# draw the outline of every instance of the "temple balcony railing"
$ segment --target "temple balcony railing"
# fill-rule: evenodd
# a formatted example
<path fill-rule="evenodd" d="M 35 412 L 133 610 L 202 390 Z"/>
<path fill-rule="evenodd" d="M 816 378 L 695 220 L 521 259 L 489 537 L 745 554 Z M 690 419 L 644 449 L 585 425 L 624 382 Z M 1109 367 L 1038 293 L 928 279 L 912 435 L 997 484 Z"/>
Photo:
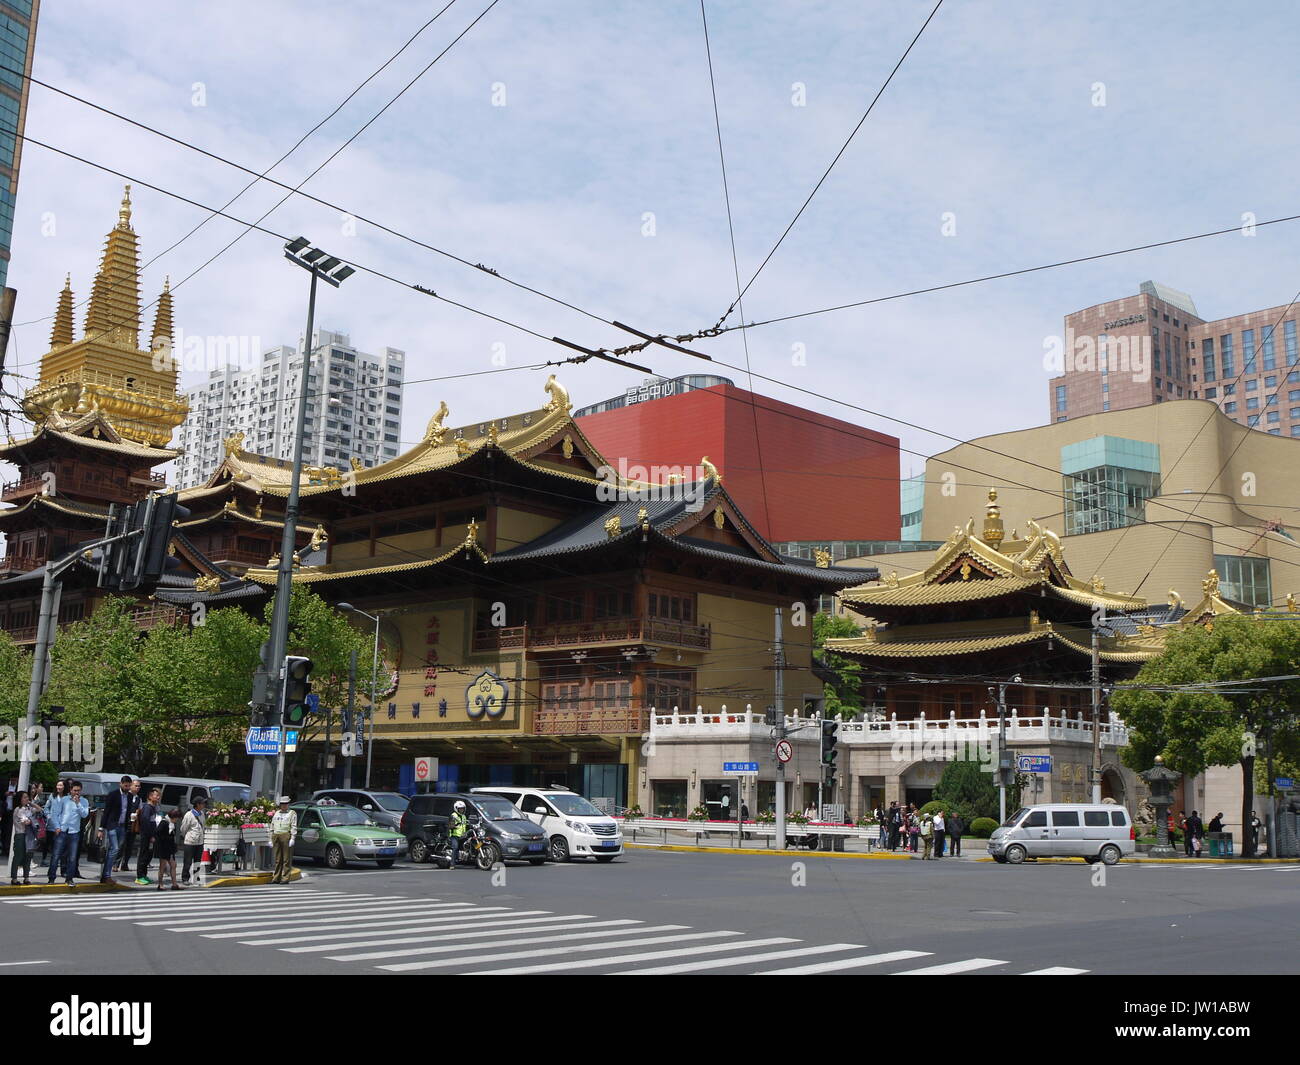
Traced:
<path fill-rule="evenodd" d="M 188 613 L 182 609 L 169 605 L 152 604 L 136 608 L 131 613 L 131 620 L 140 630 L 148 630 L 160 625 L 173 625 L 183 622 L 188 623 Z M 15 643 L 35 643 L 37 638 L 37 626 L 34 624 L 17 628 L 3 628 Z M 60 624 L 71 624 L 72 620 Z"/>
<path fill-rule="evenodd" d="M 653 617 L 626 617 L 547 624 L 539 627 L 528 625 L 477 629 L 473 638 L 473 651 L 478 652 L 525 649 L 536 650 L 560 650 L 607 645 L 617 646 L 649 643 L 698 650 L 709 650 L 711 646 L 711 626 Z"/>
<path fill-rule="evenodd" d="M 532 733 L 539 735 L 571 736 L 608 734 L 613 735 L 642 735 L 648 730 L 650 711 L 644 708 L 630 707 L 605 707 L 588 709 L 559 708 L 534 711 Z"/>
<path fill-rule="evenodd" d="M 958 718 L 955 714 L 929 719 L 923 713 L 914 718 L 898 719 L 897 714 L 875 720 L 841 721 L 839 736 L 840 744 L 889 746 L 898 743 L 916 744 L 925 738 L 942 737 L 953 742 L 995 741 L 998 733 L 998 717 L 982 714 L 978 717 Z M 751 708 L 732 710 L 724 706 L 716 710 L 674 711 L 653 711 L 649 732 L 664 739 L 717 739 L 731 741 L 770 738 L 771 727 L 764 714 Z M 1007 714 L 1006 731 L 1008 742 L 1053 742 L 1092 743 L 1092 722 L 1079 711 L 1073 718 L 1064 712 L 1030 714 L 1015 709 Z M 1107 714 L 1100 724 L 1101 745 L 1119 747 L 1129 743 L 1128 729 L 1118 717 Z M 786 731 L 801 730 L 790 739 L 818 739 L 818 719 L 785 715 Z"/>

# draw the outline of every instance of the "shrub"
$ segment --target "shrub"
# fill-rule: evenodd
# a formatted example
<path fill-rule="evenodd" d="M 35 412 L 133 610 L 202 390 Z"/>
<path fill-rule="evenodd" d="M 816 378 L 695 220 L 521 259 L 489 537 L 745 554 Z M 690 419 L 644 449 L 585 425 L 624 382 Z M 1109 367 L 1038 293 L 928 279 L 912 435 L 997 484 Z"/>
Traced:
<path fill-rule="evenodd" d="M 940 779 L 933 792 L 934 800 L 947 804 L 945 814 L 956 813 L 968 821 L 992 817 L 999 809 L 999 797 L 993 774 L 986 771 L 988 767 L 979 761 L 963 760 L 949 763 L 944 769 Z"/>
<path fill-rule="evenodd" d="M 989 838 L 994 830 L 998 827 L 998 823 L 994 818 L 978 817 L 973 820 L 970 825 L 970 835 L 976 838 L 985 839 Z"/>
<path fill-rule="evenodd" d="M 626 809 L 624 813 L 624 819 L 634 819 L 643 818 L 644 814 L 639 804 L 634 804 L 634 805 Z"/>
<path fill-rule="evenodd" d="M 948 802 L 935 800 L 927 803 L 920 808 L 919 812 L 922 817 L 928 815 L 932 816 L 941 810 L 946 818 L 951 815 L 952 809 L 952 804 Z"/>
<path fill-rule="evenodd" d="M 704 804 L 698 804 L 688 815 L 688 820 L 695 821 L 703 821 L 708 820 L 708 813 Z"/>

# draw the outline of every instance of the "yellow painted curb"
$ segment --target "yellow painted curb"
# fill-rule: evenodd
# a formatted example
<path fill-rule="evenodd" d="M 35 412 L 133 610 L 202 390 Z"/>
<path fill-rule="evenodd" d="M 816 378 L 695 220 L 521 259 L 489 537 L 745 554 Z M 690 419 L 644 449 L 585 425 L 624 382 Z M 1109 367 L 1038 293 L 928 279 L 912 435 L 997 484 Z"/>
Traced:
<path fill-rule="evenodd" d="M 268 872 L 249 876 L 235 876 L 207 880 L 206 887 L 232 887 L 266 885 L 270 884 L 272 873 Z M 290 875 L 290 881 L 300 880 L 302 876 L 301 870 L 292 867 Z"/>
<path fill-rule="evenodd" d="M 695 853 L 787 856 L 806 857 L 830 857 L 843 859 L 876 860 L 910 860 L 911 854 L 882 853 L 826 852 L 815 850 L 790 850 L 699 847 L 683 845 L 661 845 L 630 843 L 624 840 L 624 848 Z"/>

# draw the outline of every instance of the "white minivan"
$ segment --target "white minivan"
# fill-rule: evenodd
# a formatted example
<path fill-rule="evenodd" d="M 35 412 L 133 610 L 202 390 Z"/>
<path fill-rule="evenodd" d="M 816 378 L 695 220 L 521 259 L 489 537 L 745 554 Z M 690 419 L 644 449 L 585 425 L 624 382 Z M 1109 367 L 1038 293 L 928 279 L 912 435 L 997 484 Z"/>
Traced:
<path fill-rule="evenodd" d="M 562 787 L 534 788 L 514 786 L 475 787 L 471 792 L 497 795 L 519 807 L 529 819 L 540 826 L 547 833 L 549 858 L 557 862 L 565 862 L 574 857 L 591 857 L 606 864 L 623 853 L 623 841 L 618 823 L 581 796 Z"/>
<path fill-rule="evenodd" d="M 1076 857 L 1113 866 L 1124 856 L 1135 853 L 1134 829 L 1128 813 L 1122 806 L 1110 804 L 1076 804 L 1035 805 L 1019 809 L 994 831 L 989 841 L 988 851 L 996 861 L 1019 865 L 1028 858 L 1053 857 Z"/>

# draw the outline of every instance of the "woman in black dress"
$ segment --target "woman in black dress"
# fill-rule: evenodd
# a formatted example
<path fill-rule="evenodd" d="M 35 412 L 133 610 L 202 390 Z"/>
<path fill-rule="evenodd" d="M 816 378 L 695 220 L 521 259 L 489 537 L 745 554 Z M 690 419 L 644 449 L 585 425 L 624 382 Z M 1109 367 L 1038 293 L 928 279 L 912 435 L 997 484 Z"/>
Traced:
<path fill-rule="evenodd" d="M 176 873 L 176 836 L 180 813 L 178 809 L 173 809 L 158 823 L 153 837 L 154 853 L 159 862 L 157 891 L 163 890 L 165 877 L 169 871 L 172 882 L 172 890 L 181 890 Z"/>

